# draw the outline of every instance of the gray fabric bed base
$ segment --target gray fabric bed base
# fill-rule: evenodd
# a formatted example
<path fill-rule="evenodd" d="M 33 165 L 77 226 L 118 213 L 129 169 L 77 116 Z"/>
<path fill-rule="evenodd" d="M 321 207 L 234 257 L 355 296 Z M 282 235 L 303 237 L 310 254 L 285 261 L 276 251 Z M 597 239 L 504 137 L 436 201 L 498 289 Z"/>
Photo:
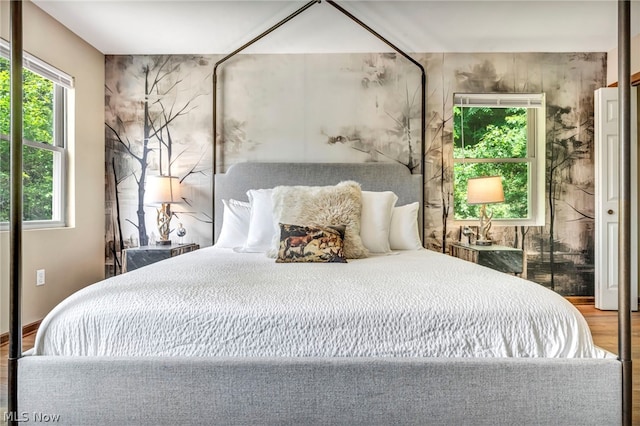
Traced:
<path fill-rule="evenodd" d="M 500 359 L 332 358 L 212 358 L 146 357 L 131 358 L 26 356 L 19 360 L 19 410 L 33 423 L 44 414 L 60 417 L 56 424 L 73 425 L 449 425 L 616 425 L 621 423 L 621 367 L 617 360 L 569 359 Z"/>

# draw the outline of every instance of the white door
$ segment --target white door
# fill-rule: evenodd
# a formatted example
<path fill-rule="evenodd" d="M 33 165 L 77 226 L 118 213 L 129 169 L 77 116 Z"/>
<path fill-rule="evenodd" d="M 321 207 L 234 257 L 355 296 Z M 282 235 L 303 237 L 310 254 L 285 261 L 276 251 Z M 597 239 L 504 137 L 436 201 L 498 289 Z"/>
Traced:
<path fill-rule="evenodd" d="M 595 91 L 595 146 L 594 150 L 595 160 L 595 307 L 604 310 L 618 310 L 618 260 L 619 178 L 620 142 L 618 136 L 618 88 L 602 88 Z M 637 310 L 638 286 L 637 274 L 638 270 L 637 191 L 637 169 L 636 90 L 632 87 L 631 115 L 632 119 L 631 142 L 632 171 L 631 219 L 631 305 L 633 310 Z"/>

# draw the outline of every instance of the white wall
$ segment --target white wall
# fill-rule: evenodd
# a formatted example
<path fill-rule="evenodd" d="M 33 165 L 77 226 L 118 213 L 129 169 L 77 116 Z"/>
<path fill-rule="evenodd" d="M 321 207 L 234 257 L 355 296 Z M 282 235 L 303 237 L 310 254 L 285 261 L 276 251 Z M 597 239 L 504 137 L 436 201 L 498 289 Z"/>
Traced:
<path fill-rule="evenodd" d="M 31 3 L 23 2 L 24 50 L 76 78 L 71 104 L 75 113 L 70 119 L 68 194 L 69 227 L 56 229 L 34 230 L 25 231 L 23 239 L 23 283 L 22 322 L 26 324 L 42 319 L 57 303 L 75 291 L 103 278 L 104 271 L 104 56 L 96 50 Z M 8 332 L 9 260 L 9 235 L 3 231 L 0 235 L 0 333 Z M 9 1 L 0 1 L 0 20 L 1 36 L 6 40 L 10 39 L 9 20 Z M 39 287 L 35 286 L 36 269 L 46 269 L 46 285 Z"/>
<path fill-rule="evenodd" d="M 607 53 L 607 85 L 610 86 L 618 81 L 618 51 L 616 47 Z M 631 38 L 631 53 L 630 61 L 631 75 L 638 74 L 640 73 L 640 34 L 638 34 Z"/>

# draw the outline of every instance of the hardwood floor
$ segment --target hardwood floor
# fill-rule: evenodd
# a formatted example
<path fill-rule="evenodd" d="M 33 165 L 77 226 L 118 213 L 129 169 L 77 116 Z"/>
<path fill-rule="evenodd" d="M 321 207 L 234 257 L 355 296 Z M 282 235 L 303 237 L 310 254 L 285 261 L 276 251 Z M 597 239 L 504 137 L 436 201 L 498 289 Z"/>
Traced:
<path fill-rule="evenodd" d="M 585 318 L 591 329 L 595 344 L 602 348 L 614 353 L 618 352 L 617 323 L 617 312 L 596 310 L 593 305 L 576 305 Z M 634 381 L 633 386 L 633 425 L 640 425 L 640 312 L 633 312 L 632 317 L 632 352 Z M 2 425 L 3 415 L 7 402 L 7 370 L 8 344 L 2 344 L 0 348 L 0 425 Z M 35 336 L 35 332 L 23 337 L 23 350 L 27 350 L 33 347 Z"/>

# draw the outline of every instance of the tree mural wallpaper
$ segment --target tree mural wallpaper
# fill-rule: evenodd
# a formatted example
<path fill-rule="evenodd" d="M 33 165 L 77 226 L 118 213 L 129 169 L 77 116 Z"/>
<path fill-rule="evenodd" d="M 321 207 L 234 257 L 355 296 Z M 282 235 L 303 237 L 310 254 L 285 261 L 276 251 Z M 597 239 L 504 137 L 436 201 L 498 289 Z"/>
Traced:
<path fill-rule="evenodd" d="M 412 56 L 427 70 L 426 152 L 425 247 L 446 252 L 450 242 L 459 240 L 462 231 L 453 219 L 453 143 L 452 102 L 454 93 L 545 93 L 547 101 L 546 225 L 537 227 L 494 227 L 491 231 L 500 244 L 521 247 L 527 252 L 528 278 L 565 295 L 593 295 L 593 90 L 605 86 L 606 55 L 602 53 L 502 53 L 480 54 L 417 53 Z M 219 150 L 217 170 L 222 171 L 238 161 L 340 162 L 397 161 L 418 172 L 420 140 L 419 73 L 411 63 L 390 53 L 353 54 L 239 55 L 225 64 L 219 77 Z M 211 207 L 212 158 L 211 73 L 217 56 L 108 56 L 106 63 L 106 116 L 107 252 L 119 252 L 119 247 L 144 242 L 155 226 L 145 214 L 144 179 L 150 173 L 179 175 L 186 199 L 178 213 L 194 242 L 204 245 L 212 244 Z"/>
<path fill-rule="evenodd" d="M 334 55 L 239 55 L 224 66 L 219 77 L 221 121 L 222 125 L 220 143 L 225 146 L 220 154 L 221 170 L 238 161 L 316 161 L 323 162 L 358 161 L 398 161 L 412 168 L 419 163 L 418 152 L 420 128 L 419 90 L 420 86 L 420 75 L 416 67 L 396 54 L 382 54 Z"/>
<path fill-rule="evenodd" d="M 208 65 L 208 61 L 198 57 L 157 56 L 149 57 L 118 56 L 106 58 L 107 75 L 112 76 L 111 70 L 118 70 L 115 77 L 107 79 L 105 90 L 105 135 L 107 151 L 107 208 L 111 210 L 107 214 L 107 254 L 113 267 L 113 273 L 117 273 L 120 266 L 119 251 L 128 245 L 147 245 L 150 239 L 154 239 L 158 231 L 154 229 L 153 215 L 146 214 L 150 207 L 145 199 L 145 186 L 148 174 L 167 175 L 177 175 L 183 181 L 197 170 L 201 162 L 175 164 L 181 157 L 193 152 L 205 151 L 211 140 L 204 137 L 201 143 L 193 143 L 194 134 L 185 133 L 180 123 L 198 107 L 198 98 L 207 98 L 206 76 L 202 78 L 202 83 L 194 86 L 186 71 L 195 67 Z M 176 215 L 187 216 L 206 222 L 211 222 L 211 215 L 206 212 L 193 212 L 184 210 Z M 183 201 L 189 205 L 194 202 L 188 194 Z M 135 207 L 135 216 L 127 213 Z M 124 224 L 130 232 L 123 232 Z M 186 83 L 192 83 L 185 90 Z"/>

